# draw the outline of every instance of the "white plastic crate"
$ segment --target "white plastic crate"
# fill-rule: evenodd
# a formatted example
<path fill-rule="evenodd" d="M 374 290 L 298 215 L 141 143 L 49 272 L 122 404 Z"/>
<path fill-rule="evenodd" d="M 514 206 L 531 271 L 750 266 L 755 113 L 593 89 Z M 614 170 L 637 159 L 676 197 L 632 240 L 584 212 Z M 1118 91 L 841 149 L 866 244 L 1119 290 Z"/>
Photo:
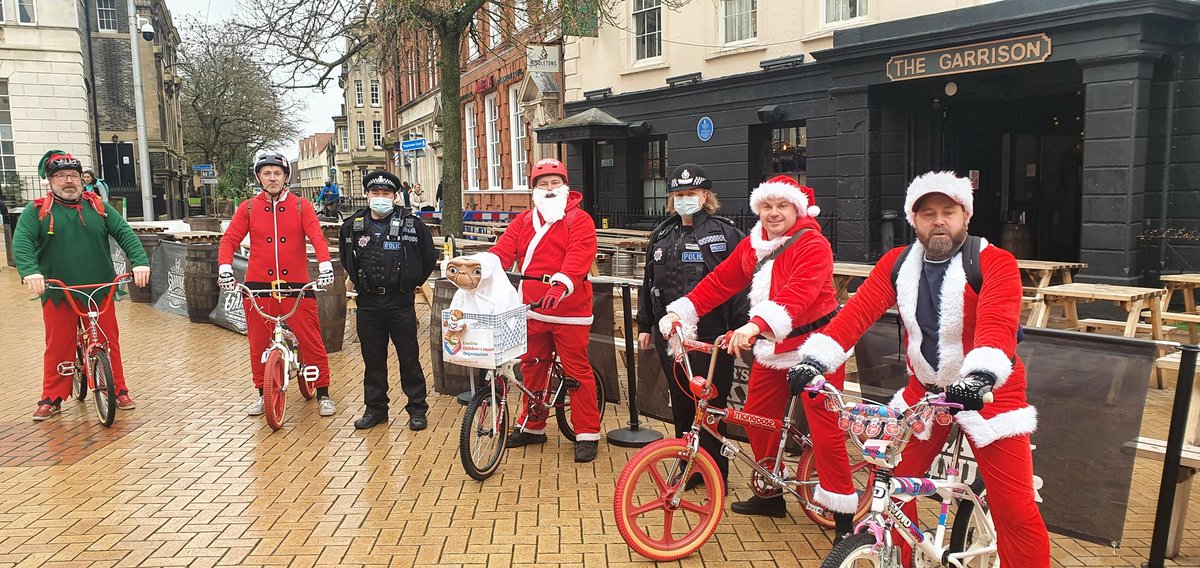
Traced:
<path fill-rule="evenodd" d="M 523 305 L 501 313 L 495 314 L 471 313 L 448 309 L 442 310 L 441 319 L 442 357 L 444 362 L 475 368 L 492 369 L 525 353 L 527 349 L 527 306 Z"/>

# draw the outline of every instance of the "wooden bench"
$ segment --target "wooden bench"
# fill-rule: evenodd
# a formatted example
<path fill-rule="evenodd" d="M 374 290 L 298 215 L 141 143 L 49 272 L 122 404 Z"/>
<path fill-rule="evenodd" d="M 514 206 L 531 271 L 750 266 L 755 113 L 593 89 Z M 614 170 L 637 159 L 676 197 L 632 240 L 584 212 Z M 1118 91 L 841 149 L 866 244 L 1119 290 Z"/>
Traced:
<path fill-rule="evenodd" d="M 1078 320 L 1077 330 L 1087 332 L 1095 330 L 1100 330 L 1125 331 L 1129 322 L 1094 318 L 1085 318 Z M 1138 323 L 1136 326 L 1136 332 L 1143 333 L 1152 333 L 1153 330 L 1151 325 L 1147 323 Z M 1166 333 L 1172 329 L 1167 326 L 1160 326 L 1160 333 Z M 1163 319 L 1166 320 L 1165 313 Z"/>
<path fill-rule="evenodd" d="M 1196 473 L 1200 468 L 1200 448 L 1185 443 L 1181 457 L 1179 475 L 1174 502 L 1172 504 L 1172 515 L 1168 535 L 1167 558 L 1175 558 L 1180 551 L 1193 481 Z M 1166 441 L 1147 437 L 1140 437 L 1126 445 L 1134 450 L 1136 456 L 1163 462 L 1166 452 Z"/>

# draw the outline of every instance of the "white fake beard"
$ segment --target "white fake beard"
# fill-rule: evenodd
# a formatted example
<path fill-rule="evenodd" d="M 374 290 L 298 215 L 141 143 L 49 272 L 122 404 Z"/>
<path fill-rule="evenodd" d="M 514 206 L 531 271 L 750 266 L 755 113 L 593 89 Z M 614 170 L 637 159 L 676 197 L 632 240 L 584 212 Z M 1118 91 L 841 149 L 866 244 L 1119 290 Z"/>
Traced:
<path fill-rule="evenodd" d="M 568 186 L 564 185 L 551 191 L 534 189 L 533 196 L 535 207 L 547 223 L 554 223 L 564 218 L 567 204 L 569 190 Z M 553 193 L 554 197 L 547 197 L 548 193 Z"/>

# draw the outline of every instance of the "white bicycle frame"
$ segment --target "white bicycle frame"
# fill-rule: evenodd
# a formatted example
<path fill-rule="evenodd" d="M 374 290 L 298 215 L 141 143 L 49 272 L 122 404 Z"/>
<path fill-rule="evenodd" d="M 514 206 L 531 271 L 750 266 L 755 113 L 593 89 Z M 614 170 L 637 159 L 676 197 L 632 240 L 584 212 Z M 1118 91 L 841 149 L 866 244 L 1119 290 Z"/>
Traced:
<path fill-rule="evenodd" d="M 285 327 L 284 322 L 295 314 L 299 307 L 304 293 L 310 291 L 325 291 L 317 287 L 316 282 L 310 282 L 299 289 L 278 289 L 252 290 L 240 282 L 236 286 L 240 293 L 251 300 L 249 303 L 262 318 L 275 324 L 273 330 L 271 343 L 262 353 L 260 362 L 265 363 L 272 350 L 281 351 L 285 369 L 289 372 L 284 373 L 281 392 L 287 392 L 293 370 L 307 382 L 315 382 L 319 377 L 319 368 L 311 365 L 301 368 L 297 357 L 289 345 L 297 345 L 297 340 L 293 332 Z M 274 316 L 265 313 L 256 301 L 258 297 L 274 295 L 278 301 L 283 294 L 294 294 L 298 296 L 291 309 L 285 314 Z"/>

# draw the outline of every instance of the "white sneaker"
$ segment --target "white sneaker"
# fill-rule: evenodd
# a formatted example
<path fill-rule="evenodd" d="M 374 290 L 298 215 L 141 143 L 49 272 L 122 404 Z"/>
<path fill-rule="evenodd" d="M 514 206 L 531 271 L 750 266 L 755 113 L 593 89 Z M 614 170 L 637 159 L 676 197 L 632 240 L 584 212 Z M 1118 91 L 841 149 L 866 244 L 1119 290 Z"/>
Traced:
<path fill-rule="evenodd" d="M 249 406 L 246 410 L 247 415 L 252 416 L 259 416 L 264 414 L 264 404 L 263 397 L 260 396 L 256 401 Z"/>
<path fill-rule="evenodd" d="M 336 413 L 336 408 L 332 400 L 328 397 L 321 397 L 318 402 L 319 412 L 319 416 L 325 417 L 332 416 Z"/>

